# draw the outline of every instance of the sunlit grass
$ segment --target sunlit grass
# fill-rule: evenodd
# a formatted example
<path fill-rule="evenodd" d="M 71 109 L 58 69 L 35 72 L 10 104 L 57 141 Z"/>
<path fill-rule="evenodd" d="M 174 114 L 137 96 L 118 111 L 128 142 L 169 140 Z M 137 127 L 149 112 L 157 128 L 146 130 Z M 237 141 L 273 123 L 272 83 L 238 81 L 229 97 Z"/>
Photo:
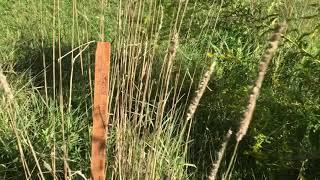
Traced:
<path fill-rule="evenodd" d="M 279 51 L 276 55 L 266 76 L 266 86 L 262 89 L 261 97 L 252 130 L 248 132 L 248 142 L 242 147 L 246 153 L 239 151 L 240 160 L 236 163 L 232 172 L 240 179 L 245 179 L 259 173 L 244 171 L 240 165 L 250 152 L 250 147 L 255 145 L 252 139 L 262 133 L 273 135 L 272 123 L 279 128 L 291 122 L 283 113 L 276 114 L 279 119 L 275 118 L 269 110 L 274 105 L 281 105 L 292 119 L 298 119 L 302 117 L 289 109 L 299 110 L 307 122 L 309 135 L 318 131 L 316 114 L 319 100 L 317 84 L 319 71 L 319 18 L 317 1 L 265 1 L 268 3 L 253 3 L 256 1 L 218 2 L 191 1 L 123 0 L 118 1 L 112 0 L 106 1 L 54 0 L 8 1 L 0 0 L 0 63 L 12 92 L 13 97 L 3 95 L 8 94 L 8 89 L 0 90 L 0 178 L 7 179 L 23 178 L 44 179 L 55 177 L 59 179 L 86 179 L 90 177 L 90 148 L 91 139 L 94 57 L 95 43 L 103 39 L 112 42 L 112 54 L 110 88 L 110 119 L 107 149 L 107 175 L 109 179 L 196 179 L 207 178 L 225 133 L 230 128 L 235 129 L 245 104 L 246 96 L 257 70 L 258 60 L 263 51 L 266 38 L 273 27 L 284 19 L 288 20 L 289 30 Z M 225 162 L 222 160 L 219 177 L 226 172 L 230 154 L 227 147 Z M 290 138 L 291 131 L 283 136 Z M 279 138 L 282 130 L 276 132 Z"/>

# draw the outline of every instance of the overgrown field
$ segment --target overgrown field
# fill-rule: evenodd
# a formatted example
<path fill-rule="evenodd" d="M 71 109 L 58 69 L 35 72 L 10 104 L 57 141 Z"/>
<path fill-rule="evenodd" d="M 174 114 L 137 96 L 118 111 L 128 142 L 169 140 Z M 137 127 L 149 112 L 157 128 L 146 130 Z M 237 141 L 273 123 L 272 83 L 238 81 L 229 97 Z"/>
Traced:
<path fill-rule="evenodd" d="M 109 120 L 107 147 L 107 179 L 163 179 L 258 179 L 320 179 L 320 1 L 314 0 L 132 0 L 0 0 L 0 179 L 90 179 L 91 138 L 94 68 L 94 57 L 96 42 L 105 40 L 112 43 L 112 56 L 110 82 Z M 267 57 L 265 53 L 275 52 L 266 72 L 249 129 L 239 142 L 239 127 L 243 125 L 243 115 L 248 107 L 248 98 L 252 98 L 261 72 L 261 62 Z M 274 33 L 278 38 L 269 40 L 277 25 L 287 23 L 284 33 Z M 216 178 L 212 174 L 220 154 L 223 158 Z M 270 51 L 273 40 L 279 42 L 279 47 Z M 226 135 L 229 129 L 233 132 L 226 145 Z M 218 153 L 224 146 L 225 153 Z"/>

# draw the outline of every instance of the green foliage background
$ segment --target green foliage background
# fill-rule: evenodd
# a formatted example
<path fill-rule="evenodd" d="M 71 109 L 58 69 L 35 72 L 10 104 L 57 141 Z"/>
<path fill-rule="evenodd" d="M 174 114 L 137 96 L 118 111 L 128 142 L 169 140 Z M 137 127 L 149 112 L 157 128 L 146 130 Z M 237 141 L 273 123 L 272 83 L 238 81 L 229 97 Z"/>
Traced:
<path fill-rule="evenodd" d="M 299 176 L 308 179 L 318 179 L 320 175 L 320 20 L 320 3 L 316 0 L 282 0 L 240 1 L 234 0 L 224 1 L 190 0 L 184 22 L 181 27 L 180 42 L 175 67 L 181 67 L 184 72 L 195 73 L 195 81 L 198 82 L 203 71 L 209 64 L 207 56 L 213 56 L 221 59 L 198 109 L 193 123 L 190 147 L 188 154 L 189 163 L 196 166 L 188 169 L 190 179 L 206 179 L 223 137 L 229 128 L 236 130 L 246 103 L 248 92 L 256 76 L 257 68 L 269 34 L 276 23 L 286 20 L 289 25 L 287 33 L 267 73 L 257 105 L 253 121 L 248 134 L 240 146 L 237 161 L 234 168 L 234 179 L 295 179 Z M 16 96 L 21 103 L 22 109 L 19 113 L 20 121 L 29 121 L 29 126 L 24 127 L 30 134 L 38 151 L 43 150 L 43 156 L 47 156 L 51 144 L 45 139 L 53 135 L 47 134 L 52 127 L 49 122 L 44 120 L 53 117 L 59 118 L 55 105 L 50 105 L 51 112 L 41 105 L 41 98 L 31 93 L 34 81 L 42 73 L 31 71 L 39 66 L 43 48 L 47 49 L 49 60 L 52 47 L 52 30 L 58 26 L 52 27 L 52 2 L 27 0 L 13 1 L 0 0 L 0 64 L 6 68 L 9 81 L 17 92 Z M 90 119 L 85 119 L 80 107 L 84 106 L 81 97 L 76 97 L 73 103 L 80 105 L 70 115 L 70 144 L 69 151 L 73 169 L 79 169 L 88 175 L 89 141 L 88 127 Z M 4 110 L 0 110 L 0 177 L 13 177 L 12 174 L 22 173 L 17 157 L 19 156 L 14 137 L 8 127 L 6 119 L 7 115 Z M 79 26 L 84 29 L 77 29 L 84 41 L 99 39 L 99 23 L 100 9 L 95 5 L 98 1 L 91 0 L 79 2 Z M 66 48 L 65 52 L 70 51 L 72 18 L 72 0 L 62 1 L 61 17 L 62 41 Z M 159 54 L 163 54 L 169 36 L 170 24 L 175 12 L 178 1 L 160 0 L 164 10 L 164 18 L 161 42 L 158 46 Z M 117 26 L 116 7 L 120 4 L 116 1 L 110 1 L 105 10 L 106 27 L 105 33 L 112 43 L 119 35 L 113 27 Z M 233 145 L 228 148 L 224 165 L 228 164 Z M 145 16 L 146 28 L 151 17 Z M 186 81 L 186 87 L 192 82 Z M 3 108 L 5 102 L 1 101 Z"/>

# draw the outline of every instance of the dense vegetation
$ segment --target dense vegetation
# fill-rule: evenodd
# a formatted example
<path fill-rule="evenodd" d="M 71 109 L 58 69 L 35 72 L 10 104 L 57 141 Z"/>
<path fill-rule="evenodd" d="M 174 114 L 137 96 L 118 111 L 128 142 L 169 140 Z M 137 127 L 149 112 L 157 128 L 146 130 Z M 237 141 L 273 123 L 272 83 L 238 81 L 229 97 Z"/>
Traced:
<path fill-rule="evenodd" d="M 284 21 L 288 26 L 265 77 L 249 131 L 239 145 L 234 165 L 231 161 L 236 142 L 235 135 L 231 137 L 219 170 L 219 179 L 320 179 L 320 3 L 316 0 L 212 0 L 110 0 L 106 1 L 90 0 L 85 1 L 75 0 L 0 0 L 0 70 L 5 76 L 0 76 L 0 179 L 7 179 L 80 179 L 90 178 L 90 150 L 91 140 L 94 55 L 96 41 L 104 39 L 112 42 L 112 67 L 110 87 L 110 121 L 109 128 L 107 170 L 108 179 L 208 179 L 214 161 L 229 129 L 236 133 L 246 107 L 249 94 L 258 73 L 258 66 L 275 26 Z M 205 92 L 191 121 L 185 118 L 189 106 L 196 95 L 198 86 L 213 63 L 216 63 Z"/>

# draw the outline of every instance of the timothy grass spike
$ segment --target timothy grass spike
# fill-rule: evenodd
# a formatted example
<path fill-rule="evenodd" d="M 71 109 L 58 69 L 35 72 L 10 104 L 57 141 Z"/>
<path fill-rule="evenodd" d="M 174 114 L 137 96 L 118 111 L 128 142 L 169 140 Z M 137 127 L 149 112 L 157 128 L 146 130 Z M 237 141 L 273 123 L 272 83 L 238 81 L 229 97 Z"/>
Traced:
<path fill-rule="evenodd" d="M 262 58 L 259 66 L 258 75 L 253 88 L 252 89 L 245 112 L 244 112 L 242 121 L 240 123 L 240 127 L 238 132 L 237 133 L 237 142 L 240 142 L 242 139 L 246 134 L 252 119 L 253 114 L 256 104 L 257 99 L 259 95 L 262 84 L 263 81 L 268 67 L 277 49 L 281 39 L 282 34 L 284 33 L 287 28 L 287 24 L 286 23 L 282 23 L 277 26 L 269 41 L 268 46 Z"/>

